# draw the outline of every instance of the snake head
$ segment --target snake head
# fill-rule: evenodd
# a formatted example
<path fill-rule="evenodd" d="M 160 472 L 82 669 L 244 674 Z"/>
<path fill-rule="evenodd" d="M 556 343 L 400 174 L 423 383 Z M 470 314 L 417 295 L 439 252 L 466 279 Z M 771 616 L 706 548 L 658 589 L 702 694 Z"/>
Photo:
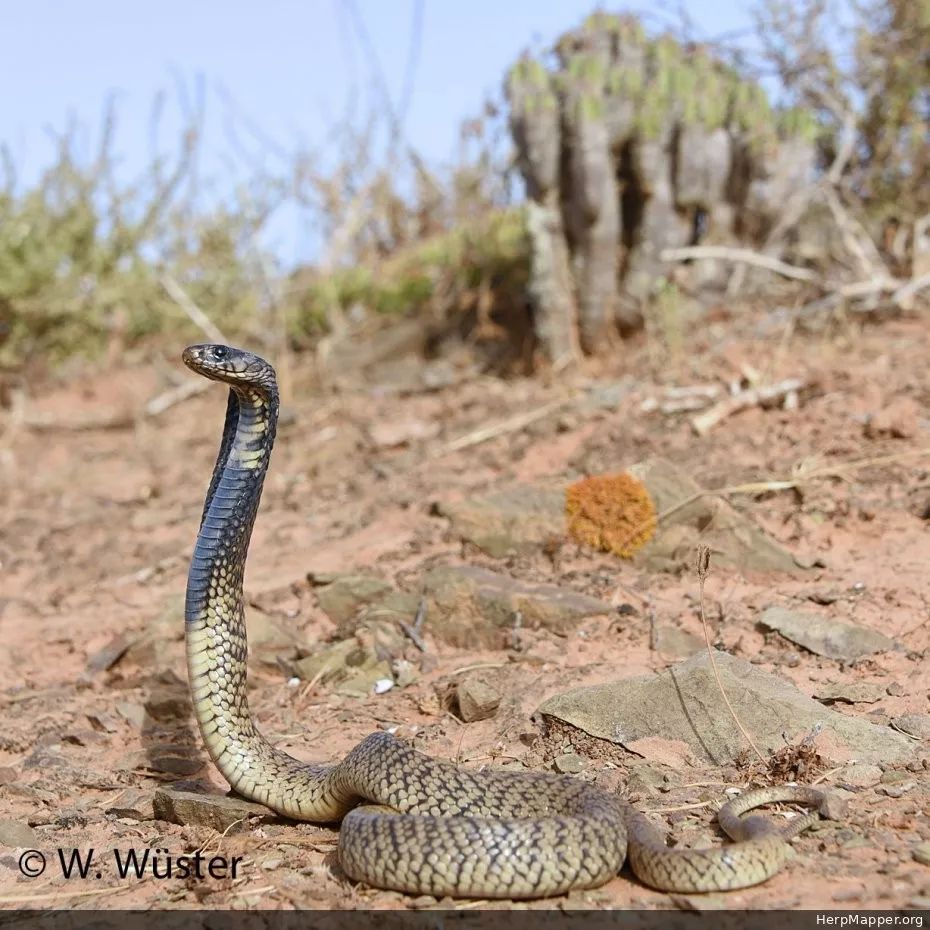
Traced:
<path fill-rule="evenodd" d="M 276 390 L 275 371 L 271 364 L 259 356 L 245 350 L 220 344 L 200 344 L 187 347 L 182 354 L 182 360 L 187 367 L 209 379 L 226 383 L 232 387 L 265 389 L 272 392 Z"/>

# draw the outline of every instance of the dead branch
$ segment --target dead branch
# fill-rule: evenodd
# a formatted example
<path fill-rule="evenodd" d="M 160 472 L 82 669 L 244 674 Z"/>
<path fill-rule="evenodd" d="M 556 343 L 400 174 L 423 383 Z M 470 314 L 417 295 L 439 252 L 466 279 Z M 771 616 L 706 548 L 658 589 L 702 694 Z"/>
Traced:
<path fill-rule="evenodd" d="M 913 305 L 913 298 L 919 291 L 930 287 L 930 272 L 912 279 L 901 286 L 892 294 L 891 299 L 892 303 L 904 310 L 909 310 Z"/>
<path fill-rule="evenodd" d="M 32 413 L 24 413 L 18 417 L 18 422 L 28 429 L 38 432 L 75 432 L 99 430 L 115 430 L 131 428 L 135 423 L 131 414 L 125 411 L 113 410 L 105 410 L 95 414 L 65 418 L 59 418 L 44 414 Z"/>
<path fill-rule="evenodd" d="M 694 246 L 662 250 L 659 257 L 666 262 L 713 259 L 729 261 L 756 266 L 795 280 L 810 282 L 818 282 L 821 278 L 816 272 L 788 264 L 772 257 L 747 249 L 718 246 Z"/>
<path fill-rule="evenodd" d="M 864 274 L 873 277 L 889 278 L 889 272 L 874 243 L 860 223 L 851 216 L 841 202 L 833 186 L 823 185 L 822 194 L 842 235 L 844 244 L 848 252 L 855 258 Z"/>
<path fill-rule="evenodd" d="M 146 403 L 144 410 L 145 416 L 156 417 L 178 404 L 194 396 L 198 396 L 211 388 L 210 382 L 203 379 L 190 380 L 184 382 L 155 396 Z"/>
<path fill-rule="evenodd" d="M 800 391 L 806 383 L 799 379 L 788 379 L 766 387 L 757 387 L 746 390 L 722 400 L 704 413 L 692 419 L 692 427 L 697 435 L 703 436 L 724 419 L 741 410 L 778 400 L 788 402 L 790 397 Z"/>
<path fill-rule="evenodd" d="M 559 400 L 514 416 L 474 431 L 449 442 L 439 449 L 434 455 L 438 456 L 464 449 L 519 430 L 549 415 L 565 406 L 569 402 L 565 400 Z"/>
<path fill-rule="evenodd" d="M 191 321 L 201 329 L 210 341 L 227 345 L 229 341 L 220 330 L 171 275 L 163 272 L 159 277 L 159 281 L 167 293 L 178 305 Z"/>

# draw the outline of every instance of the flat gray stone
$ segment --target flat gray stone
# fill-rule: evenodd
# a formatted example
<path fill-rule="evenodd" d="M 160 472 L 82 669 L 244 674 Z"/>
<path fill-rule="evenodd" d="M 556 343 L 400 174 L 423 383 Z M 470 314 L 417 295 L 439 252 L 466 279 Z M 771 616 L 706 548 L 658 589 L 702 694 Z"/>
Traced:
<path fill-rule="evenodd" d="M 924 740 L 930 740 L 930 715 L 917 713 L 899 716 L 892 719 L 892 723 L 896 729 L 916 738 Z"/>
<path fill-rule="evenodd" d="M 563 633 L 573 629 L 580 619 L 590 616 L 609 613 L 612 606 L 594 598 L 554 585 L 529 583 L 476 566 L 463 565 L 435 567 L 423 579 L 423 592 L 428 602 L 427 630 L 435 637 L 453 645 L 461 647 L 476 645 L 497 648 L 506 644 L 514 625 L 515 610 L 521 612 L 521 628 L 544 628 Z"/>
<path fill-rule="evenodd" d="M 866 763 L 855 763 L 843 768 L 839 776 L 842 782 L 853 787 L 863 788 L 876 786 L 881 782 L 883 771 L 878 765 Z"/>
<path fill-rule="evenodd" d="M 40 842 L 39 835 L 26 824 L 12 819 L 0 819 L 0 846 L 19 848 L 25 847 L 36 848 Z"/>
<path fill-rule="evenodd" d="M 393 591 L 392 585 L 383 579 L 375 576 L 356 574 L 346 574 L 335 578 L 315 592 L 319 606 L 338 626 L 343 627 L 349 625 L 362 607 L 382 599 Z"/>
<path fill-rule="evenodd" d="M 930 840 L 916 845 L 912 850 L 912 858 L 919 863 L 930 867 Z"/>
<path fill-rule="evenodd" d="M 852 681 L 850 682 L 838 682 L 819 685 L 813 697 L 824 703 L 833 703 L 840 702 L 852 704 L 861 703 L 868 704 L 875 703 L 885 697 L 886 689 L 882 685 L 863 681 Z"/>
<path fill-rule="evenodd" d="M 562 538 L 566 531 L 564 490 L 519 484 L 485 496 L 452 502 L 440 501 L 435 504 L 436 512 L 450 520 L 453 533 L 463 540 L 470 542 L 492 557 L 502 558 L 511 553 L 530 554 L 541 549 L 553 537 Z"/>
<path fill-rule="evenodd" d="M 644 483 L 652 498 L 657 514 L 667 514 L 659 523 L 654 537 L 633 556 L 634 563 L 653 571 L 670 571 L 693 570 L 696 550 L 699 545 L 707 545 L 711 551 L 711 564 L 732 568 L 742 571 L 779 572 L 799 574 L 802 570 L 792 554 L 731 506 L 725 499 L 711 494 L 702 494 L 703 489 L 685 472 L 663 459 L 655 457 L 636 464 L 628 469 L 629 473 Z"/>
<path fill-rule="evenodd" d="M 278 815 L 264 806 L 235 797 L 202 794 L 165 787 L 156 788 L 153 800 L 155 818 L 182 825 L 195 825 L 208 827 L 220 832 L 235 829 L 234 825 L 242 827 L 250 817 L 274 818 Z"/>
<path fill-rule="evenodd" d="M 574 753 L 564 753 L 555 758 L 552 764 L 556 771 L 563 774 L 578 774 L 584 770 L 585 766 L 585 762 L 581 757 Z"/>
<path fill-rule="evenodd" d="M 746 745 L 719 692 L 706 651 L 662 673 L 576 689 L 550 698 L 539 708 L 540 712 L 576 727 L 593 736 L 624 745 L 648 737 L 684 741 L 698 758 L 715 765 L 732 763 Z M 792 684 L 729 654 L 715 652 L 716 663 L 726 693 L 747 732 L 762 750 L 772 752 L 785 746 L 785 740 L 797 741 L 819 727 L 818 749 L 825 757 L 843 760 L 850 755 L 865 762 L 889 762 L 911 758 L 914 742 L 897 732 L 833 711 L 798 691 Z"/>
<path fill-rule="evenodd" d="M 130 818 L 141 821 L 154 819 L 154 801 L 152 792 L 133 788 L 127 788 L 106 808 L 105 813 L 120 818 Z"/>
<path fill-rule="evenodd" d="M 815 614 L 774 606 L 764 611 L 759 620 L 766 627 L 776 631 L 789 640 L 816 654 L 838 660 L 851 661 L 864 656 L 896 649 L 895 641 L 874 630 Z"/>

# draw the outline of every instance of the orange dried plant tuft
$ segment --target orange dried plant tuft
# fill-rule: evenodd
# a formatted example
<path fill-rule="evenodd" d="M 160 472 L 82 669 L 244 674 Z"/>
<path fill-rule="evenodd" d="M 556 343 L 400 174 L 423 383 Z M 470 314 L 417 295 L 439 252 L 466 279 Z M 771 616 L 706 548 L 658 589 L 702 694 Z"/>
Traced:
<path fill-rule="evenodd" d="M 628 559 L 653 536 L 656 528 L 656 511 L 654 503 L 645 485 L 628 473 L 590 476 L 574 483 L 566 489 L 566 509 L 569 535 L 578 541 Z"/>

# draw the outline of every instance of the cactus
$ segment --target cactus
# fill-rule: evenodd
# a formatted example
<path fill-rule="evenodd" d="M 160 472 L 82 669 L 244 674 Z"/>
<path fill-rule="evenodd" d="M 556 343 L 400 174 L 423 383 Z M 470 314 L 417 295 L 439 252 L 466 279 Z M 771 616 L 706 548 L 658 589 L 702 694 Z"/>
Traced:
<path fill-rule="evenodd" d="M 555 43 L 556 67 L 525 55 L 511 70 L 507 83 L 517 161 L 538 212 L 531 226 L 531 292 L 541 352 L 551 360 L 581 349 L 589 353 L 610 343 L 614 323 L 624 328 L 641 322 L 641 308 L 667 269 L 658 256 L 664 248 L 687 244 L 701 231 L 717 241 L 737 241 L 749 230 L 763 230 L 782 205 L 785 189 L 813 165 L 817 122 L 807 111 L 775 111 L 762 88 L 701 47 L 684 47 L 668 34 L 649 40 L 636 17 L 597 12 Z M 576 348 L 565 333 L 577 327 Z M 558 314 L 570 315 L 557 324 Z"/>

